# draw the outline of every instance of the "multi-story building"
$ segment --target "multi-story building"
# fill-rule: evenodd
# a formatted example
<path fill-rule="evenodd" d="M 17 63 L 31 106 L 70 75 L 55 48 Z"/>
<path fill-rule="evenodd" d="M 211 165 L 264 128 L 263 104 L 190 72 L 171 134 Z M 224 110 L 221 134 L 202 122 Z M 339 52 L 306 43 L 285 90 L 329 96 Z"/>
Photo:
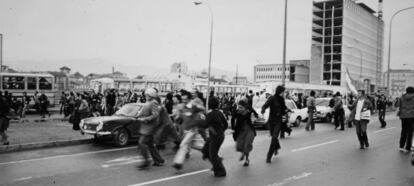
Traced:
<path fill-rule="evenodd" d="M 186 63 L 184 62 L 176 62 L 178 63 L 173 63 L 171 66 L 171 73 L 187 74 L 188 72 L 188 67 Z"/>
<path fill-rule="evenodd" d="M 405 93 L 405 89 L 409 86 L 414 86 L 414 70 L 396 69 L 392 70 L 392 68 L 389 72 L 390 72 L 390 87 L 387 87 L 387 82 L 388 72 L 385 72 L 384 71 L 382 85 L 384 87 L 390 88 L 390 95 L 388 96 L 394 97 L 398 97 Z"/>
<path fill-rule="evenodd" d="M 258 65 L 255 65 L 254 68 L 254 81 L 255 83 L 271 81 L 281 81 L 282 79 L 283 65 L 281 64 L 262 64 Z M 290 66 L 288 65 L 286 65 L 285 73 L 286 77 L 286 81 L 287 83 L 290 79 Z"/>
<path fill-rule="evenodd" d="M 369 92 L 375 91 L 380 84 L 381 80 L 383 53 L 383 41 L 384 23 L 380 16 L 374 15 L 375 11 L 363 3 L 359 3 L 351 0 L 314 0 L 313 6 L 312 44 L 311 48 L 310 79 L 310 83 L 342 86 L 346 85 L 345 76 L 347 68 L 350 73 L 350 77 L 357 83 L 357 88 L 361 88 L 365 87 Z"/>
<path fill-rule="evenodd" d="M 290 81 L 294 82 L 305 83 L 309 83 L 309 75 L 310 71 L 309 70 L 310 60 L 290 60 Z"/>

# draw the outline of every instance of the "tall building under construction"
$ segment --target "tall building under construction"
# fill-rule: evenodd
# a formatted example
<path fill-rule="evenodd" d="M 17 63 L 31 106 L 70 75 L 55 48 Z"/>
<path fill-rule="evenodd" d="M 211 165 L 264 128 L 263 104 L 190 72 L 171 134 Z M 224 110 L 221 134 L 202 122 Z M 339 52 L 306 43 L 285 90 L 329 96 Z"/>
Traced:
<path fill-rule="evenodd" d="M 313 7 L 312 42 L 311 50 L 310 79 L 311 83 L 341 86 L 346 86 L 346 82 L 345 78 L 347 68 L 350 73 L 350 76 L 357 88 L 364 89 L 370 92 L 375 91 L 380 84 L 381 80 L 383 57 L 383 45 L 384 23 L 382 19 L 382 0 L 379 1 L 379 9 L 378 14 L 364 3 L 360 3 L 350 0 L 313 0 Z"/>

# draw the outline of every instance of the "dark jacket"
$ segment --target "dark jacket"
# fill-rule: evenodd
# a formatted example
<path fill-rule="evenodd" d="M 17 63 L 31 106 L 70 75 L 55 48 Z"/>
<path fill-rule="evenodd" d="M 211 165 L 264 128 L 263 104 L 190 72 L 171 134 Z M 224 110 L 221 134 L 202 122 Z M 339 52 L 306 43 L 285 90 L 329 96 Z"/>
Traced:
<path fill-rule="evenodd" d="M 10 110 L 10 106 L 6 100 L 6 98 L 2 96 L 0 96 L 0 117 L 6 117 Z"/>
<path fill-rule="evenodd" d="M 401 100 L 399 104 L 400 105 L 399 116 L 401 119 L 414 118 L 414 94 L 404 94 L 401 98 Z"/>
<path fill-rule="evenodd" d="M 159 124 L 159 105 L 157 101 L 155 100 L 151 100 L 153 101 L 148 101 L 143 107 L 141 111 L 138 116 L 139 119 L 140 117 L 143 121 L 141 124 L 140 129 L 140 133 L 144 135 L 153 135 L 155 132 Z"/>
<path fill-rule="evenodd" d="M 211 135 L 224 135 L 224 131 L 228 128 L 228 123 L 224 116 L 219 110 L 215 109 L 208 113 L 206 117 L 207 126 L 209 127 L 209 131 Z"/>
<path fill-rule="evenodd" d="M 235 117 L 235 120 L 232 120 L 231 126 L 234 131 L 233 136 L 233 138 L 236 142 L 236 140 L 243 128 L 243 126 L 245 123 L 254 131 L 255 137 L 256 135 L 256 131 L 252 123 L 251 116 L 253 108 L 247 108 L 247 112 L 245 113 L 239 113 L 237 112 L 234 117 Z M 254 115 L 257 117 L 257 114 Z"/>
<path fill-rule="evenodd" d="M 286 114 L 287 107 L 286 106 L 284 98 L 280 96 L 276 95 L 277 96 L 273 96 L 269 97 L 265 104 L 262 107 L 262 114 L 268 108 L 270 108 L 269 116 L 268 120 L 271 121 L 273 121 L 277 119 L 275 118 L 281 117 Z"/>

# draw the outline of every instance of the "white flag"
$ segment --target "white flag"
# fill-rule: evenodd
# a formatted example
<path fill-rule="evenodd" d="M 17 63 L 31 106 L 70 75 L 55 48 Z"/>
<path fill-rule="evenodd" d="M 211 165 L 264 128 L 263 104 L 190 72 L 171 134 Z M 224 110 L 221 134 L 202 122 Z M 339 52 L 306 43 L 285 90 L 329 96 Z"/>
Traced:
<path fill-rule="evenodd" d="M 348 70 L 346 67 L 346 72 L 345 81 L 346 79 L 348 89 L 354 94 L 357 95 L 357 91 L 355 87 L 352 83 L 350 75 Z"/>

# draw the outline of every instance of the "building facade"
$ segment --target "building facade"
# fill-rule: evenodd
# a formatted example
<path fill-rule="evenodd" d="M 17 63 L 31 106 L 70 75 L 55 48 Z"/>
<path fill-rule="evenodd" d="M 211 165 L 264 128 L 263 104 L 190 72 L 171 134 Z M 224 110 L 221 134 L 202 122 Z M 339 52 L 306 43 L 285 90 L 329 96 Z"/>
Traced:
<path fill-rule="evenodd" d="M 309 76 L 310 72 L 309 70 L 310 60 L 290 60 L 290 81 L 294 82 L 305 83 L 309 83 Z"/>
<path fill-rule="evenodd" d="M 383 43 L 384 23 L 382 19 L 373 14 L 376 12 L 363 3 L 358 3 L 351 0 L 314 0 L 313 5 L 312 44 L 311 48 L 310 77 L 310 83 L 343 86 L 346 84 L 345 78 L 346 70 L 350 72 L 351 79 L 355 80 L 356 88 L 366 88 L 368 92 L 372 92 L 380 86 L 381 81 L 383 54 Z"/>
<path fill-rule="evenodd" d="M 389 96 L 394 97 L 399 97 L 406 92 L 406 88 L 409 86 L 413 86 L 414 88 L 414 70 L 396 69 L 388 71 L 390 72 L 390 87 L 387 87 L 387 82 L 388 72 L 384 72 L 383 74 L 383 78 L 382 85 L 384 87 L 390 88 L 391 89 L 390 94 Z"/>
<path fill-rule="evenodd" d="M 283 65 L 281 64 L 263 64 L 259 65 L 255 65 L 254 68 L 254 81 L 255 83 L 271 81 L 281 81 L 282 79 Z M 285 73 L 286 77 L 286 81 L 287 83 L 290 79 L 290 66 L 288 65 L 286 65 Z"/>

